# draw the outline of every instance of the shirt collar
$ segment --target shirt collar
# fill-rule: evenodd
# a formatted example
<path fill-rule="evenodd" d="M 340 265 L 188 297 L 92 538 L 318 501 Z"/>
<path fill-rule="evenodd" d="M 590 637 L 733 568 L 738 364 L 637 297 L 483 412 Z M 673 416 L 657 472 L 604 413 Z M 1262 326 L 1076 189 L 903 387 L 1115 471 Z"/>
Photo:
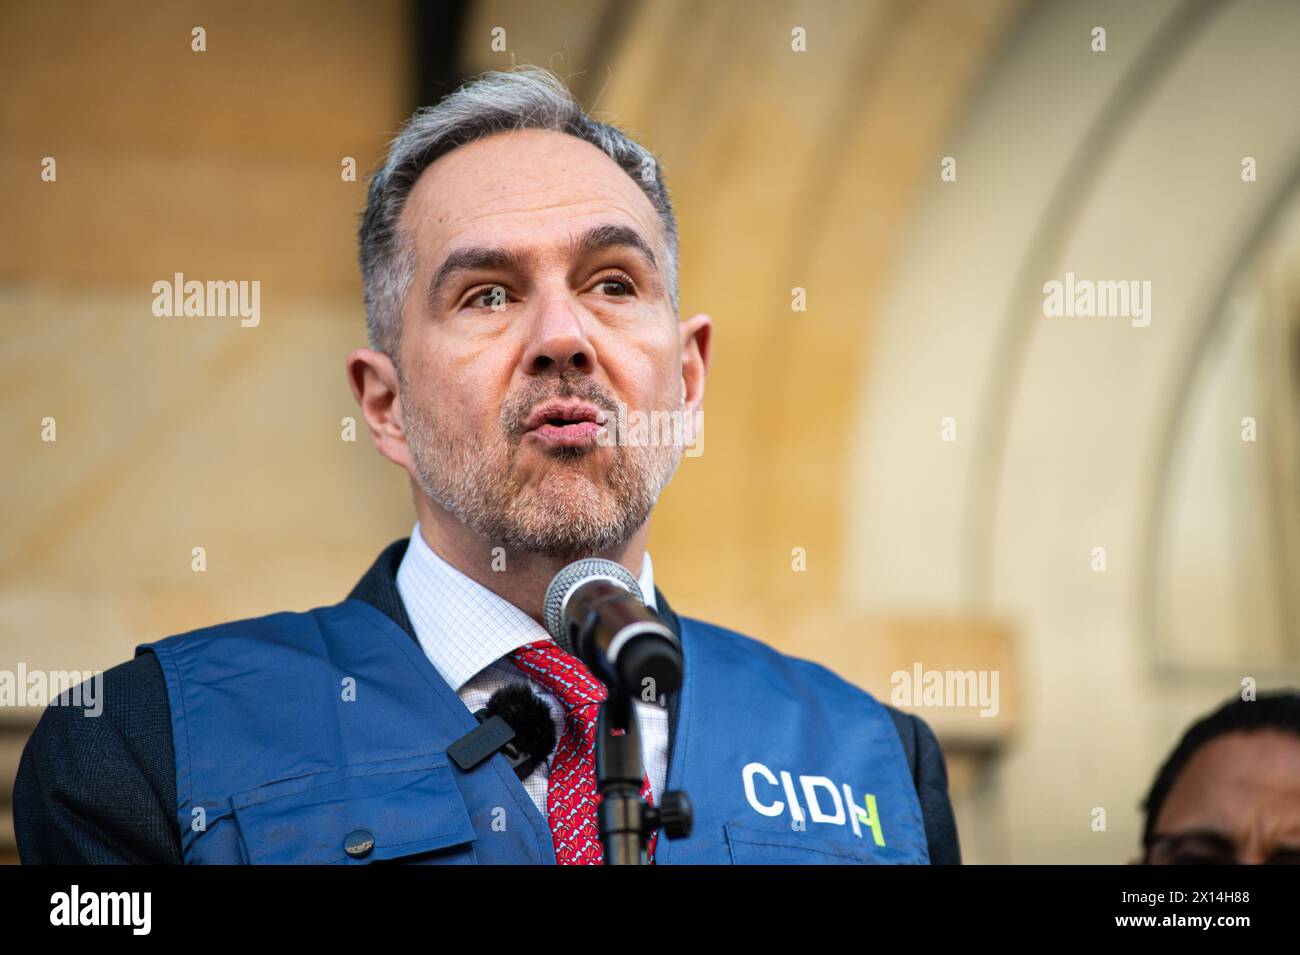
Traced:
<path fill-rule="evenodd" d="M 528 614 L 450 565 L 426 544 L 417 521 L 396 576 L 396 585 L 421 647 L 445 681 L 457 692 L 472 677 L 505 655 L 529 643 L 550 637 L 545 628 Z M 657 610 L 651 557 L 645 552 L 639 583 L 647 605 Z"/>

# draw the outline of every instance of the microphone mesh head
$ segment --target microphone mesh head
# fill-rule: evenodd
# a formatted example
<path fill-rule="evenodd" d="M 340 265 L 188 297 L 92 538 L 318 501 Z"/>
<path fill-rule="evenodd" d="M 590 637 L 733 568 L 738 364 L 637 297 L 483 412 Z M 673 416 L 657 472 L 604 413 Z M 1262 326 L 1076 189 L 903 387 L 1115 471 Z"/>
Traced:
<path fill-rule="evenodd" d="M 597 558 L 585 558 L 569 564 L 556 574 L 547 590 L 544 605 L 544 618 L 546 627 L 552 638 L 561 648 L 570 653 L 575 652 L 563 625 L 563 613 L 566 600 L 573 589 L 581 583 L 594 579 L 609 580 L 625 589 L 644 605 L 644 598 L 638 582 L 626 568 L 613 561 Z"/>

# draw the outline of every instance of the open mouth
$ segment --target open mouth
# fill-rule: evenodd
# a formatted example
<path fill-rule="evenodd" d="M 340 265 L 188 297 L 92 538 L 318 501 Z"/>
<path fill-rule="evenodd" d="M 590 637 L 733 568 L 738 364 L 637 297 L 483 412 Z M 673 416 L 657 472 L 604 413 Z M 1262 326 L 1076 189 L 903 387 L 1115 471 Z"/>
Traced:
<path fill-rule="evenodd" d="M 525 435 L 545 445 L 555 447 L 577 447 L 594 444 L 603 427 L 604 413 L 597 407 L 589 403 L 572 399 L 553 399 L 543 403 L 534 409 L 527 422 L 528 429 Z"/>
<path fill-rule="evenodd" d="M 594 439 L 597 433 L 601 430 L 601 426 L 589 421 L 571 422 L 556 420 L 548 422 L 530 433 L 547 443 L 562 443 L 571 446 L 584 443 Z"/>

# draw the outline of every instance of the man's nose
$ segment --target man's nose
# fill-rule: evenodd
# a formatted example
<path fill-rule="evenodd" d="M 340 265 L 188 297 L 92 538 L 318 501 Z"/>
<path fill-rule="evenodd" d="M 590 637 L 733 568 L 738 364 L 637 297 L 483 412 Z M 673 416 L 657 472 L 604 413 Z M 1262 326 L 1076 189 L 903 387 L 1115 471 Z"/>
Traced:
<path fill-rule="evenodd" d="M 581 310 L 567 294 L 549 295 L 538 301 L 527 328 L 528 337 L 523 357 L 523 370 L 528 374 L 543 374 L 549 372 L 566 372 L 572 369 L 579 372 L 590 373 L 596 368 L 596 354 L 585 328 Z"/>

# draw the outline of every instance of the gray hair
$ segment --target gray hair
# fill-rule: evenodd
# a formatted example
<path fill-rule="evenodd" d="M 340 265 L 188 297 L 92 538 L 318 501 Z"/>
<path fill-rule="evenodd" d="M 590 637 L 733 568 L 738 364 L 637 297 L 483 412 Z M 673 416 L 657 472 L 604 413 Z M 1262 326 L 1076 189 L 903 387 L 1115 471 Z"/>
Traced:
<path fill-rule="evenodd" d="M 359 253 L 371 346 L 397 359 L 403 301 L 414 275 L 415 251 L 397 225 L 408 195 L 424 170 L 442 156 L 458 147 L 498 132 L 526 129 L 558 130 L 591 144 L 615 161 L 645 193 L 660 216 L 666 247 L 665 271 L 674 315 L 679 314 L 677 228 L 674 212 L 654 154 L 613 126 L 588 117 L 561 79 L 549 71 L 535 66 L 523 66 L 507 72 L 489 71 L 471 80 L 433 106 L 417 109 L 393 141 L 383 167 L 371 177 L 366 208 L 359 231 Z"/>

